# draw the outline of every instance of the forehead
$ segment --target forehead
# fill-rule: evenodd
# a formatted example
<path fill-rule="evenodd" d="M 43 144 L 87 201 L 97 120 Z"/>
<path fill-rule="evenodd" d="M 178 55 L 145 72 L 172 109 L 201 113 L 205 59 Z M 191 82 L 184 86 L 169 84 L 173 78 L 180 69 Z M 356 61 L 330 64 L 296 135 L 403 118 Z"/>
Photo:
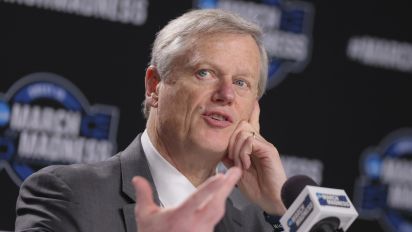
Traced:
<path fill-rule="evenodd" d="M 259 48 L 252 36 L 247 34 L 220 33 L 208 34 L 205 33 L 198 36 L 190 42 L 189 47 L 184 55 L 189 65 L 196 65 L 205 62 L 227 69 L 234 69 L 246 71 L 254 75 L 259 71 L 261 61 Z"/>

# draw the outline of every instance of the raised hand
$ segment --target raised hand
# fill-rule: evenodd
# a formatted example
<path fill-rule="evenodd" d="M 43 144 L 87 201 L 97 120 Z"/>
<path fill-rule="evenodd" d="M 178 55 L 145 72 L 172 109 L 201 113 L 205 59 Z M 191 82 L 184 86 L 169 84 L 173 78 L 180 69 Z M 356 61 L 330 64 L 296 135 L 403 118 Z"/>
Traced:
<path fill-rule="evenodd" d="M 280 193 L 282 185 L 286 180 L 286 176 L 277 150 L 274 145 L 265 140 L 259 133 L 260 129 L 259 120 L 260 109 L 257 100 L 249 121 L 242 121 L 235 130 L 230 139 L 228 150 L 228 154 L 223 161 L 226 166 L 235 166 L 243 169 L 243 174 L 238 184 L 242 192 L 252 201 L 260 206 L 266 213 L 277 215 L 282 215 L 286 210 L 281 200 Z"/>
<path fill-rule="evenodd" d="M 223 216 L 225 211 L 226 200 L 233 188 L 238 181 L 241 175 L 241 169 L 234 167 L 228 170 L 225 174 L 218 174 L 211 177 L 201 185 L 198 188 L 187 200 L 177 207 L 171 208 L 162 208 L 156 205 L 153 199 L 152 190 L 149 183 L 143 177 L 134 177 L 132 181 L 136 192 L 136 200 L 135 215 L 137 227 L 139 232 L 161 232 L 165 231 L 174 232 L 187 232 L 191 231 L 206 232 L 212 232 L 215 226 Z"/>

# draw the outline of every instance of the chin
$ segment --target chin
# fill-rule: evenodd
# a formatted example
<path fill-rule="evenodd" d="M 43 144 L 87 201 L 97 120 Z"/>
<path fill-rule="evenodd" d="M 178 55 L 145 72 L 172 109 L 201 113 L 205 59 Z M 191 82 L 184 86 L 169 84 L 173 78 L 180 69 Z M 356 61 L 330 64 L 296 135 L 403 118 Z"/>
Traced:
<path fill-rule="evenodd" d="M 211 152 L 211 153 L 224 154 L 226 153 L 228 145 L 228 141 L 224 141 L 222 138 L 221 140 L 214 138 L 205 139 L 202 141 L 201 141 L 200 145 L 204 151 L 205 150 Z"/>
<path fill-rule="evenodd" d="M 201 148 L 203 150 L 214 153 L 226 153 L 230 139 L 231 134 L 233 133 L 232 130 L 228 131 L 229 130 L 217 130 L 208 128 L 205 130 L 198 129 L 197 133 L 193 134 L 193 142 L 197 144 L 197 146 Z"/>

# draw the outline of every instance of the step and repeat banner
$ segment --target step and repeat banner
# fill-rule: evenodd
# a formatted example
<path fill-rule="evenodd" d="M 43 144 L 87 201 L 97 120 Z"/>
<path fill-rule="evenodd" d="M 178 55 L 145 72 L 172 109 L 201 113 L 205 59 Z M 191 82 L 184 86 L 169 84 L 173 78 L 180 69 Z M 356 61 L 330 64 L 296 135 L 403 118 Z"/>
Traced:
<path fill-rule="evenodd" d="M 157 31 L 170 20 L 191 9 L 206 8 L 220 8 L 236 12 L 260 25 L 265 33 L 264 42 L 270 58 L 268 91 L 261 101 L 261 133 L 278 148 L 288 175 L 307 174 L 323 186 L 344 189 L 352 199 L 361 216 L 348 231 L 412 232 L 412 13 L 412 4 L 407 1 L 375 1 L 265 0 L 247 1 L 225 0 L 181 0 L 177 1 L 139 0 L 0 0 L 0 230 L 12 231 L 14 227 L 16 198 L 22 181 L 34 172 L 48 165 L 57 164 L 88 163 L 106 159 L 127 146 L 138 133 L 145 129 L 145 121 L 141 112 L 141 103 L 144 98 L 144 77 L 152 42 Z"/>

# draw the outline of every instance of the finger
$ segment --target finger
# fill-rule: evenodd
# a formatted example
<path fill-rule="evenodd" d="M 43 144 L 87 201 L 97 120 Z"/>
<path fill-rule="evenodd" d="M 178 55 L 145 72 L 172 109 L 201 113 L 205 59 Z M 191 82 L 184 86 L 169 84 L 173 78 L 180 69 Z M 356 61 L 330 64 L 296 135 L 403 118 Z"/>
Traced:
<path fill-rule="evenodd" d="M 247 127 L 250 127 L 247 122 L 243 121 L 241 121 L 238 125 L 234 132 L 232 134 L 229 141 L 228 152 L 230 160 L 231 158 L 234 162 L 235 156 L 235 148 L 239 138 L 238 137 L 242 130 Z"/>
<path fill-rule="evenodd" d="M 225 200 L 231 192 L 233 188 L 239 180 L 242 174 L 242 170 L 236 167 L 232 167 L 231 169 L 230 167 L 224 176 L 224 182 L 222 188 L 219 189 L 218 197 L 219 197 L 225 201 Z"/>
<path fill-rule="evenodd" d="M 228 156 L 230 159 L 234 161 L 234 148 L 236 141 L 237 138 L 236 138 L 239 132 L 242 127 L 243 122 L 240 122 L 240 123 L 232 134 L 229 140 L 228 151 Z"/>
<path fill-rule="evenodd" d="M 256 131 L 258 134 L 260 131 L 260 125 L 259 121 L 260 113 L 260 107 L 258 102 L 256 99 L 254 106 L 254 108 L 252 112 L 250 117 L 249 122 Z"/>
<path fill-rule="evenodd" d="M 234 166 L 234 164 L 233 160 L 231 160 L 228 156 L 227 154 L 222 160 L 222 161 L 225 166 L 225 167 L 229 168 L 233 166 Z"/>
<path fill-rule="evenodd" d="M 235 183 L 230 186 L 232 182 L 236 182 L 240 177 L 241 173 L 240 169 L 236 168 L 231 168 L 224 174 L 218 174 L 214 176 L 209 178 L 208 180 L 198 187 L 197 191 L 186 200 L 183 204 L 183 208 L 187 207 L 187 210 L 197 210 L 204 205 L 206 200 L 207 202 L 212 197 L 214 197 L 215 193 L 227 188 L 232 189 Z"/>
<path fill-rule="evenodd" d="M 243 167 L 245 170 L 249 169 L 249 168 L 251 164 L 251 157 L 253 149 L 253 144 L 254 140 L 253 136 L 248 136 L 250 137 L 247 137 L 242 146 L 240 150 L 239 156 L 242 163 Z"/>
<path fill-rule="evenodd" d="M 204 183 L 199 186 L 195 193 L 190 196 L 179 208 L 179 209 L 183 215 L 188 215 L 194 212 L 195 211 L 204 204 L 205 201 L 217 191 L 218 191 L 222 184 L 224 179 L 224 175 L 219 173 L 214 176 L 213 176 L 208 179 Z"/>
<path fill-rule="evenodd" d="M 136 202 L 135 213 L 137 217 L 139 217 L 150 214 L 154 212 L 160 208 L 154 203 L 152 192 L 152 189 L 150 185 L 147 180 L 142 177 L 137 176 L 132 179 L 132 182 L 135 189 L 136 197 Z"/>
<path fill-rule="evenodd" d="M 245 152 L 249 152 L 249 156 L 251 153 L 251 149 L 247 149 L 246 151 L 241 150 L 244 149 L 244 144 L 249 137 L 252 137 L 252 133 L 248 131 L 242 131 L 237 134 L 235 143 L 233 147 L 233 153 L 235 165 L 236 166 L 241 168 L 243 165 L 244 164 L 241 159 L 242 159 L 241 155 Z"/>
<path fill-rule="evenodd" d="M 226 199 L 232 191 L 234 187 L 239 180 L 242 174 L 241 168 L 233 167 L 228 170 L 226 174 L 223 182 L 221 188 L 217 190 L 207 203 L 203 205 L 203 207 L 198 209 L 196 213 L 202 216 L 203 220 L 214 221 L 217 223 L 224 215 Z"/>

